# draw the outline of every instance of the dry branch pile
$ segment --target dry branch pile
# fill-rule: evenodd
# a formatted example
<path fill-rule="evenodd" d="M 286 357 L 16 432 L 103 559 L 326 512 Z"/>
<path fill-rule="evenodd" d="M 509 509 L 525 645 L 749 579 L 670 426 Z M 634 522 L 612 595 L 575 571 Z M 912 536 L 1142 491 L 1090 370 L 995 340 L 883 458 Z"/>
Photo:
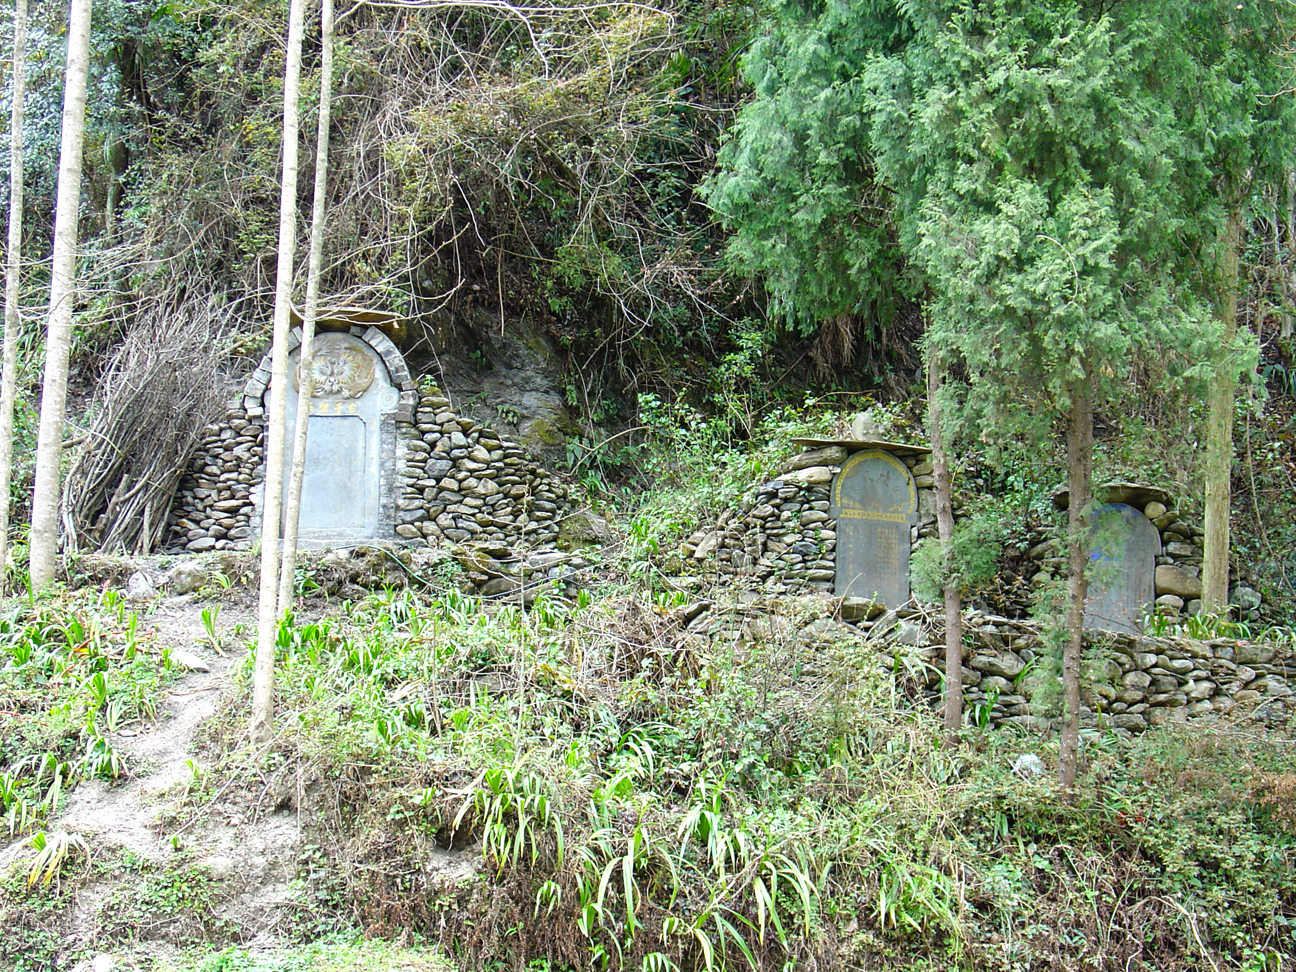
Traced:
<path fill-rule="evenodd" d="M 63 500 L 65 544 L 69 550 L 92 548 L 147 554 L 160 542 L 174 493 L 205 427 L 217 417 L 223 405 L 224 378 L 221 367 L 232 332 L 232 312 L 220 297 L 208 295 L 176 303 L 163 299 L 141 306 L 129 333 L 111 361 L 97 389 L 88 429 L 67 476 Z"/>

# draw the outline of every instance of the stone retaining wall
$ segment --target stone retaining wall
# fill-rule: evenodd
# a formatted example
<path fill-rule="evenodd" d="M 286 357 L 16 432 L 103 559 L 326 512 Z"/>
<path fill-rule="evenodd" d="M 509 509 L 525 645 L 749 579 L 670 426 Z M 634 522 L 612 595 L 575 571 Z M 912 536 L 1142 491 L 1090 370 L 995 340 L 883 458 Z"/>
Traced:
<path fill-rule="evenodd" d="M 395 531 L 401 538 L 461 541 L 527 542 L 531 547 L 553 542 L 558 536 L 561 519 L 569 504 L 566 488 L 528 458 L 520 446 L 500 439 L 493 431 L 466 418 L 459 418 L 437 389 L 420 398 L 414 426 L 407 437 L 403 484 Z"/>
<path fill-rule="evenodd" d="M 837 522 L 828 515 L 831 484 L 848 454 L 843 447 L 828 447 L 805 452 L 789 460 L 782 476 L 759 487 L 752 497 L 695 531 L 683 546 L 683 574 L 696 574 L 702 583 L 776 594 L 803 592 L 833 593 L 836 566 Z M 1162 552 L 1156 559 L 1155 584 L 1157 611 L 1165 615 L 1196 614 L 1201 610 L 1201 529 L 1159 501 L 1143 504 L 1142 512 L 1159 532 Z M 1016 618 L 1030 616 L 1034 592 L 1065 576 L 1067 557 L 1053 527 L 1041 527 L 1031 533 L 1028 555 L 1016 578 L 1007 578 L 994 608 Z M 934 487 L 930 457 L 922 453 L 898 456 L 909 468 L 918 491 L 919 524 L 911 530 L 911 542 L 936 535 Z M 1263 621 L 1262 596 L 1245 585 L 1235 584 L 1231 598 L 1240 620 Z"/>
<path fill-rule="evenodd" d="M 1288 680 L 1296 678 L 1296 653 L 1292 645 L 1221 639 L 1198 641 L 1177 637 L 1143 637 L 1095 632 L 1087 635 L 1085 690 L 1081 715 L 1083 725 L 1138 731 L 1153 725 L 1224 714 L 1237 706 L 1292 695 Z M 920 615 L 891 612 L 873 619 L 851 618 L 850 604 L 838 598 L 803 596 L 794 598 L 757 598 L 744 605 L 705 605 L 688 625 L 688 635 L 714 644 L 754 645 L 774 639 L 795 644 L 800 679 L 818 679 L 830 676 L 828 649 L 854 642 L 875 654 L 878 669 L 916 686 L 920 697 L 938 706 L 943 672 L 943 634 Z M 970 645 L 964 658 L 964 696 L 967 707 L 995 726 L 1016 724 L 1034 728 L 1049 720 L 1038 717 L 1028 695 L 1037 677 L 1046 677 L 1040 628 L 1031 622 L 972 612 L 965 620 Z"/>
<path fill-rule="evenodd" d="M 383 513 L 375 540 L 454 542 L 476 540 L 491 543 L 536 547 L 554 543 L 569 505 L 567 488 L 531 460 L 520 447 L 471 420 L 458 417 L 447 398 L 432 386 L 421 397 L 395 345 L 377 328 L 352 327 L 350 333 L 370 345 L 386 367 L 400 400 L 385 421 L 394 423 L 393 445 L 384 445 L 381 458 Z M 267 355 L 219 422 L 209 426 L 178 489 L 170 517 L 169 546 L 192 551 L 250 549 L 260 531 L 260 508 L 264 476 L 265 397 L 271 372 Z M 288 347 L 291 353 L 300 343 L 295 328 Z"/>
<path fill-rule="evenodd" d="M 789 460 L 781 477 L 762 485 L 735 510 L 723 512 L 714 526 L 702 527 L 684 544 L 683 555 L 702 576 L 702 581 L 778 594 L 806 591 L 832 593 L 836 566 L 836 520 L 829 515 L 831 483 L 848 456 L 845 447 L 830 447 L 806 452 Z M 898 456 L 911 471 L 918 491 L 919 524 L 911 529 L 911 541 L 936 533 L 934 495 L 931 462 L 922 454 Z"/>

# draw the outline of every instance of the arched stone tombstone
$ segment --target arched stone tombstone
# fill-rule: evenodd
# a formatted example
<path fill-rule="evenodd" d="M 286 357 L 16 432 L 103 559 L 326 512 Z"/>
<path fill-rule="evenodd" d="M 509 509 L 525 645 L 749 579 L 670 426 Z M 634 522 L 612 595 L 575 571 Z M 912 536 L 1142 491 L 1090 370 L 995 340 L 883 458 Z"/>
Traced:
<path fill-rule="evenodd" d="M 393 416 L 400 402 L 400 394 L 382 357 L 369 343 L 348 332 L 329 332 L 316 334 L 313 360 L 314 386 L 311 400 L 298 534 L 301 542 L 342 542 L 391 537 L 393 530 L 392 471 L 387 468 L 394 461 L 396 446 Z M 290 378 L 285 445 L 285 497 L 292 454 L 292 436 L 300 403 L 299 384 L 300 347 L 291 352 L 288 365 Z"/>
<path fill-rule="evenodd" d="M 1140 510 L 1123 503 L 1108 503 L 1098 507 L 1090 514 L 1094 542 L 1090 555 L 1089 595 L 1086 600 L 1084 622 L 1086 628 L 1141 634 L 1141 622 L 1145 612 L 1151 609 L 1156 597 L 1155 580 L 1156 558 L 1162 553 L 1159 530 Z"/>
<path fill-rule="evenodd" d="M 910 599 L 909 564 L 911 546 L 911 526 L 917 522 L 918 501 L 915 483 L 905 463 L 888 451 L 874 449 L 857 452 L 848 458 L 833 482 L 830 514 L 837 519 L 836 573 L 835 591 L 838 596 L 867 598 L 894 610 Z"/>

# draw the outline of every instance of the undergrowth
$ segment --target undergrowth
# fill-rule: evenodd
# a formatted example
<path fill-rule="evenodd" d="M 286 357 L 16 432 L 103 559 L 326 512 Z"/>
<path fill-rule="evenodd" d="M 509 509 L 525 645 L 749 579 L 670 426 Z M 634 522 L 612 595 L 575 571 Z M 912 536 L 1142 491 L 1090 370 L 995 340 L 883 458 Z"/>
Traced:
<path fill-rule="evenodd" d="M 1056 743 L 1010 730 L 967 730 L 962 748 L 942 749 L 938 722 L 878 671 L 873 646 L 856 638 L 810 647 L 778 632 L 798 629 L 769 616 L 738 639 L 711 643 L 685 625 L 699 606 L 621 596 L 488 609 L 469 598 L 399 592 L 372 596 L 333 621 L 279 629 L 279 737 L 263 774 L 290 781 L 326 852 L 306 880 L 327 882 L 334 906 L 371 935 L 436 941 L 467 968 L 532 963 L 572 969 L 939 968 L 1262 969 L 1295 954 L 1296 883 L 1291 826 L 1296 757 L 1281 737 L 1205 726 L 1150 731 L 1133 742 L 1102 733 L 1089 739 L 1085 772 L 1071 800 L 1061 797 L 1048 774 L 1020 779 L 1009 768 L 1024 750 L 1055 760 Z M 245 762 L 236 710 L 209 742 L 226 753 L 210 784 L 232 779 Z M 476 858 L 477 871 L 444 866 Z M 809 600 L 783 610 L 823 610 Z"/>
<path fill-rule="evenodd" d="M 109 733 L 153 721 L 163 687 L 177 675 L 171 669 L 168 648 L 158 648 L 139 627 L 139 616 L 116 590 L 94 594 L 43 598 L 0 618 L 0 813 L 10 837 L 32 831 L 60 806 L 67 793 L 86 777 L 117 779 L 130 772 L 125 759 L 112 744 Z"/>

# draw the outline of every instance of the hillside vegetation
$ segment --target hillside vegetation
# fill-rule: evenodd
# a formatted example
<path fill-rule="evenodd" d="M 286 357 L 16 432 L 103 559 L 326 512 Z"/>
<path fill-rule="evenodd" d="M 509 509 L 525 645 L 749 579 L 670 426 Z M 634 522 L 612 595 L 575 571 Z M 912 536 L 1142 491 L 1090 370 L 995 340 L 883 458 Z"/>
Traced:
<path fill-rule="evenodd" d="M 323 286 L 327 303 L 396 312 L 413 377 L 448 389 L 508 430 L 530 399 L 545 400 L 544 458 L 609 535 L 560 588 L 525 605 L 465 595 L 454 557 L 415 562 L 394 547 L 305 557 L 276 639 L 277 727 L 268 749 L 248 746 L 254 560 L 226 553 L 201 560 L 203 587 L 178 597 L 126 591 L 135 570 L 162 576 L 176 558 L 70 554 L 54 587 L 31 593 L 20 524 L 0 617 L 0 816 L 11 842 L 0 856 L 0 963 L 14 971 L 66 969 L 99 953 L 141 970 L 496 969 L 721 972 L 744 969 L 1176 970 L 1278 972 L 1296 964 L 1296 696 L 1273 696 L 1188 725 L 1083 731 L 1075 786 L 1059 789 L 1056 727 L 994 729 L 975 707 L 951 741 L 930 706 L 941 623 L 923 598 L 911 610 L 912 652 L 861 635 L 808 641 L 796 632 L 837 609 L 828 597 L 763 597 L 689 576 L 688 537 L 778 474 L 795 436 L 840 437 L 858 412 L 897 441 L 931 441 L 925 371 L 942 381 L 958 531 L 952 557 L 927 540 L 915 558 L 933 588 L 957 571 L 967 609 L 989 614 L 1040 536 L 1067 530 L 1053 500 L 1074 455 L 1061 427 L 1080 412 L 1091 421 L 1093 478 L 1165 486 L 1186 518 L 1203 519 L 1212 397 L 1237 376 L 1222 486 L 1232 498 L 1231 585 L 1260 593 L 1263 607 L 1245 624 L 1228 610 L 1148 619 L 1160 630 L 1291 648 L 1296 617 L 1296 374 L 1291 5 L 1205 2 L 675 1 L 663 4 L 360 3 L 340 10 Z M 213 0 L 184 5 L 102 0 L 95 10 L 68 440 L 89 456 L 105 414 L 133 432 L 132 461 L 160 482 L 266 349 L 273 303 L 287 4 Z M 30 501 L 57 153 L 65 11 L 47 3 L 33 10 L 14 510 L 19 522 Z M 140 422 L 115 409 L 120 362 L 182 329 L 202 379 L 150 380 Z M 693 638 L 694 618 L 740 604 L 751 621 L 730 641 Z M 315 110 L 321 39 L 315 13 L 308 20 L 302 97 Z M 153 427 L 184 400 L 164 459 Z M 1041 597 L 1036 620 L 1057 633 L 1064 611 Z M 122 826 L 81 826 L 99 810 Z M 296 209 L 310 211 L 306 168 Z"/>

